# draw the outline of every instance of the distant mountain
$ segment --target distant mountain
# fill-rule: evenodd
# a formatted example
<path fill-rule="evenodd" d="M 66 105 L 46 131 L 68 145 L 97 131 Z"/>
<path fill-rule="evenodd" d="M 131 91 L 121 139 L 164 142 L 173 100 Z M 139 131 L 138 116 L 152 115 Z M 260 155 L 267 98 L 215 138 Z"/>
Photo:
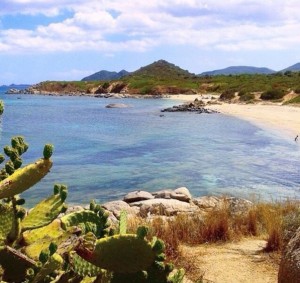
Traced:
<path fill-rule="evenodd" d="M 183 77 L 188 78 L 193 77 L 196 75 L 191 73 L 186 70 L 184 70 L 177 66 L 164 60 L 158 60 L 160 61 L 155 61 L 155 62 L 146 66 L 142 67 L 136 71 L 130 74 L 130 77 L 136 76 L 134 77 L 145 76 L 151 77 L 168 78 L 178 78 Z"/>
<path fill-rule="evenodd" d="M 6 91 L 10 89 L 17 89 L 19 90 L 28 88 L 32 85 L 26 84 L 11 84 L 9 85 L 1 85 L 0 88 L 1 91 Z"/>
<path fill-rule="evenodd" d="M 270 74 L 275 72 L 275 71 L 268 68 L 261 67 L 263 68 L 248 66 L 231 66 L 226 68 L 217 70 L 204 72 L 200 74 L 200 76 L 211 75 L 209 76 L 220 75 L 229 75 L 248 74 Z"/>
<path fill-rule="evenodd" d="M 282 72 L 289 71 L 296 72 L 300 71 L 300 63 L 297 63 L 293 65 L 282 70 L 280 71 Z"/>
<path fill-rule="evenodd" d="M 104 70 L 103 70 L 101 71 L 100 71 L 84 78 L 80 81 L 98 81 L 96 80 L 102 81 L 119 79 L 123 77 L 128 75 L 129 73 L 129 72 L 125 70 L 121 70 L 120 72 L 112 72 Z"/>

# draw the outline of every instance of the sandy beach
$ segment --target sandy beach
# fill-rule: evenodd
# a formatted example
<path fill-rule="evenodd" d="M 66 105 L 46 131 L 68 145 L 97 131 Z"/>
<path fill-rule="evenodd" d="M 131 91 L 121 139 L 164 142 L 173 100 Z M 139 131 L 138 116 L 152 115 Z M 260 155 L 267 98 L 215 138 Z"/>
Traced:
<path fill-rule="evenodd" d="M 207 107 L 216 110 L 223 114 L 235 116 L 241 119 L 246 120 L 256 125 L 261 128 L 269 129 L 273 131 L 283 135 L 289 139 L 294 139 L 299 134 L 299 145 L 300 143 L 300 107 L 287 106 L 272 104 L 233 104 L 223 103 L 220 105 L 212 105 Z M 209 95 L 174 95 L 169 99 L 179 100 L 182 102 L 190 102 L 197 98 L 200 99 L 208 97 Z"/>
<path fill-rule="evenodd" d="M 300 137 L 300 108 L 298 107 L 287 106 L 277 105 L 267 105 L 255 104 L 251 105 L 231 104 L 223 104 L 221 105 L 214 105 L 209 107 L 216 110 L 217 110 L 221 113 L 238 117 L 247 120 L 256 125 L 262 128 L 268 127 L 275 131 L 280 131 L 280 133 L 284 134 L 289 138 L 295 138 L 298 134 Z"/>

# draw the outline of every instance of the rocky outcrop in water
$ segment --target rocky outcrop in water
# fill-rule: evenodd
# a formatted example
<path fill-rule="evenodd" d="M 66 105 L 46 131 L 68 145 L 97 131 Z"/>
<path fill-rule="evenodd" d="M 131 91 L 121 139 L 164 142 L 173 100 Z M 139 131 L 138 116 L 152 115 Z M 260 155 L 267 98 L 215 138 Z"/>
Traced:
<path fill-rule="evenodd" d="M 114 104 L 110 104 L 106 105 L 106 108 L 126 108 L 131 107 L 129 105 L 121 103 L 112 103 Z"/>
<path fill-rule="evenodd" d="M 167 108 L 164 109 L 160 111 L 163 112 L 194 112 L 198 114 L 206 113 L 207 114 L 218 113 L 217 111 L 210 109 L 205 108 L 204 105 L 205 105 L 201 100 L 195 99 L 194 102 L 184 104 Z"/>

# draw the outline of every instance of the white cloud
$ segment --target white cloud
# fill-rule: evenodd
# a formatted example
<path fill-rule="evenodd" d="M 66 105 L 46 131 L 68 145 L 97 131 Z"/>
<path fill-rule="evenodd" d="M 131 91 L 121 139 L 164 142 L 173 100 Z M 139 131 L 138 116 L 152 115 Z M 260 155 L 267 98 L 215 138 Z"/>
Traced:
<path fill-rule="evenodd" d="M 225 1 L 210 0 L 159 0 L 146 1 L 134 0 L 129 1 L 117 0 L 88 1 L 82 0 L 63 0 L 59 1 L 53 0 L 4 0 L 1 14 L 18 13 L 34 14 L 38 13 L 52 16 L 61 13 L 66 9 L 73 11 L 73 16 L 62 21 L 43 26 L 38 26 L 35 30 L 9 29 L 0 31 L 0 52 L 50 52 L 59 51 L 94 50 L 110 54 L 121 51 L 137 51 L 142 52 L 157 46 L 172 45 L 184 45 L 235 51 L 237 50 L 283 49 L 299 43 L 298 33 L 300 26 L 297 13 L 300 8 L 300 1 L 292 0 L 287 1 L 273 0 L 229 0 Z"/>

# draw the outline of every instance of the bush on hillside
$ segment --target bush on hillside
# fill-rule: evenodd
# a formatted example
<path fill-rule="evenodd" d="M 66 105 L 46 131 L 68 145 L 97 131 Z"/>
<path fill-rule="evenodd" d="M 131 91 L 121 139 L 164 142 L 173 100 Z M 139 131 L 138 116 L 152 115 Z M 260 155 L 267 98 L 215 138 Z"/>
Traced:
<path fill-rule="evenodd" d="M 297 94 L 300 94 L 300 87 L 298 87 L 293 91 Z"/>
<path fill-rule="evenodd" d="M 249 101 L 255 99 L 255 95 L 252 93 L 246 92 L 242 95 L 239 94 L 240 98 L 238 99 L 241 101 Z"/>
<path fill-rule="evenodd" d="M 275 100 L 283 98 L 283 97 L 285 94 L 283 90 L 277 89 L 272 89 L 267 91 L 266 91 L 261 94 L 260 98 L 263 100 Z"/>
<path fill-rule="evenodd" d="M 235 96 L 235 92 L 232 90 L 225 90 L 220 96 L 220 100 L 226 101 L 224 100 L 230 100 L 234 98 Z"/>

